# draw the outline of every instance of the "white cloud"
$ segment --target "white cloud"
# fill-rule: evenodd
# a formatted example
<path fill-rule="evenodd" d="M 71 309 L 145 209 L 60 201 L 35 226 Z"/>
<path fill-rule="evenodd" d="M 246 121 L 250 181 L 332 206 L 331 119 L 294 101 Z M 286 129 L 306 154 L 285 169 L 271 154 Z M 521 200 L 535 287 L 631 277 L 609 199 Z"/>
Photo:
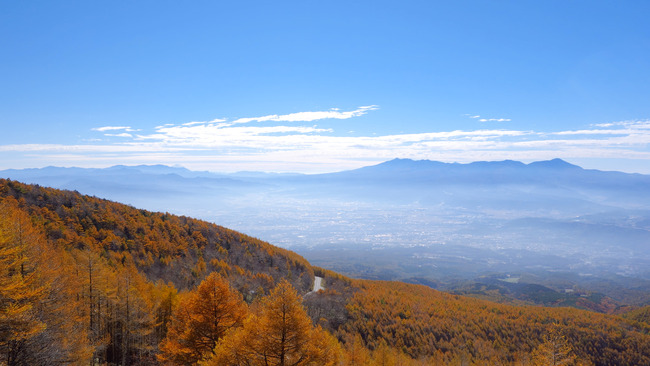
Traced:
<path fill-rule="evenodd" d="M 650 160 L 650 121 L 624 121 L 588 126 L 583 129 L 543 132 L 512 129 L 495 129 L 428 131 L 418 133 L 354 136 L 349 133 L 350 123 L 341 131 L 314 125 L 308 122 L 330 118 L 345 119 L 364 115 L 378 107 L 368 106 L 349 111 L 332 110 L 317 112 L 302 112 L 234 120 L 216 119 L 211 121 L 161 125 L 148 132 L 137 134 L 128 133 L 134 129 L 124 126 L 108 126 L 92 129 L 122 139 L 99 142 L 85 140 L 84 144 L 71 145 L 55 144 L 0 145 L 0 161 L 11 161 L 17 154 L 24 159 L 51 159 L 45 165 L 72 165 L 111 162 L 111 166 L 120 163 L 152 163 L 179 164 L 200 169 L 241 170 L 244 163 L 261 170 L 330 171 L 360 166 L 397 157 L 465 162 L 477 160 L 539 160 L 558 157 L 567 159 L 596 158 L 624 158 Z M 13 158 L 1 159 L 5 155 Z M 232 169 L 225 168 L 229 163 Z"/>
<path fill-rule="evenodd" d="M 232 122 L 233 124 L 255 122 L 263 122 L 267 121 L 280 122 L 309 122 L 324 119 L 347 119 L 364 115 L 370 111 L 378 109 L 378 106 L 374 105 L 362 106 L 353 111 L 340 112 L 338 108 L 334 108 L 327 111 L 301 112 L 283 115 L 270 115 L 259 117 L 239 118 Z"/>
<path fill-rule="evenodd" d="M 119 130 L 131 130 L 131 128 L 127 126 L 106 126 L 102 127 L 94 128 L 92 130 L 101 132 Z"/>
<path fill-rule="evenodd" d="M 478 120 L 480 121 L 478 122 L 507 122 L 511 121 L 511 119 L 505 118 L 482 118 Z"/>
<path fill-rule="evenodd" d="M 224 122 L 227 120 L 218 118 L 210 121 L 199 121 L 189 122 L 181 124 L 183 126 L 192 126 L 208 124 L 212 124 Z M 157 126 L 156 129 L 165 127 L 174 126 L 174 124 L 166 124 L 162 126 Z"/>
<path fill-rule="evenodd" d="M 481 118 L 481 115 L 465 114 L 468 118 L 473 119 L 478 119 L 479 122 L 509 122 L 512 120 L 508 118 Z"/>
<path fill-rule="evenodd" d="M 596 129 L 594 130 L 584 130 L 564 131 L 554 132 L 548 133 L 554 135 L 614 135 L 629 134 L 630 132 L 629 130 L 621 129 L 615 130 L 617 129 L 612 129 L 604 130 Z"/>
<path fill-rule="evenodd" d="M 111 131 L 116 131 L 123 130 L 127 132 L 133 132 L 140 131 L 129 126 L 105 126 L 103 127 L 93 128 L 90 130 L 102 132 Z M 111 135 L 105 134 L 108 136 L 114 136 L 116 135 Z"/>

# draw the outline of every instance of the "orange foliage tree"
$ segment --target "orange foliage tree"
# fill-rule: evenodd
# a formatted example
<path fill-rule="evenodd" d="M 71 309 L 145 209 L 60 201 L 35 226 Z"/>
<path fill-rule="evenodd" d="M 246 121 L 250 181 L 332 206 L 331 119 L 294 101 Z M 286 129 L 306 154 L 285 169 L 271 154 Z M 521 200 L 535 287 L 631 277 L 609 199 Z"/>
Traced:
<path fill-rule="evenodd" d="M 45 329 L 45 325 L 37 316 L 34 306 L 43 299 L 47 289 L 40 285 L 38 273 L 32 267 L 28 260 L 28 252 L 29 236 L 27 227 L 14 206 L 9 204 L 5 201 L 0 206 L 0 351 L 7 365 L 12 365 L 19 355 L 17 353 L 23 342 L 39 334 Z"/>
<path fill-rule="evenodd" d="M 255 311 L 245 322 L 243 328 L 232 331 L 215 347 L 215 356 L 202 365 L 209 366 L 258 366 L 301 366 L 312 365 L 325 366 L 338 364 L 341 352 L 340 347 L 336 339 L 320 327 L 313 326 L 301 303 L 301 299 L 294 288 L 286 281 L 282 281 L 271 293 L 268 297 L 264 298 Z"/>
<path fill-rule="evenodd" d="M 247 306 L 243 301 L 241 295 L 233 291 L 226 280 L 216 273 L 212 273 L 194 290 L 181 299 L 173 313 L 167 336 L 160 346 L 161 352 L 159 360 L 167 363 L 187 365 L 195 364 L 204 357 L 211 355 L 216 344 L 224 335 L 230 329 L 241 326 L 247 313 Z"/>
<path fill-rule="evenodd" d="M 575 358 L 572 354 L 572 349 L 566 338 L 557 324 L 553 324 L 547 334 L 544 335 L 544 341 L 532 352 L 533 360 L 533 365 L 538 366 L 552 366 L 569 365 L 573 364 Z"/>
<path fill-rule="evenodd" d="M 40 365 L 69 363 L 71 359 L 82 363 L 89 361 L 91 353 L 83 327 L 79 326 L 78 306 L 79 302 L 73 297 L 75 285 L 68 259 L 65 255 L 48 245 L 42 234 L 32 222 L 30 218 L 19 206 L 18 202 L 12 198 L 0 199 L 0 365 Z"/>
<path fill-rule="evenodd" d="M 368 365 L 370 362 L 370 351 L 366 348 L 360 335 L 358 333 L 353 337 L 348 338 L 352 338 L 346 342 L 345 356 L 344 361 L 344 365 L 348 366 L 361 365 Z"/>

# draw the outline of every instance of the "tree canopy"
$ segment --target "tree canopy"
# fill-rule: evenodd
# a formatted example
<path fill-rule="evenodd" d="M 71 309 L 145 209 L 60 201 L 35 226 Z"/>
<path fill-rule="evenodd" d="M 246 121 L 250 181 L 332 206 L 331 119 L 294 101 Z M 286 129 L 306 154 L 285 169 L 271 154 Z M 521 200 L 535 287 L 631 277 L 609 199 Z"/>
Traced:
<path fill-rule="evenodd" d="M 197 289 L 183 296 L 179 302 L 172 316 L 166 337 L 160 346 L 161 352 L 159 359 L 164 362 L 179 365 L 191 365 L 210 355 L 218 342 L 228 330 L 241 326 L 248 311 L 241 295 L 231 289 L 227 281 L 214 271 L 205 280 L 201 282 Z"/>
<path fill-rule="evenodd" d="M 329 366 L 336 365 L 339 360 L 341 350 L 336 340 L 328 333 L 318 326 L 313 326 L 311 321 L 301 303 L 302 299 L 288 282 L 283 281 L 254 309 L 256 309 L 246 320 L 243 327 L 232 331 L 218 345 L 215 349 L 215 354 L 204 366 Z"/>

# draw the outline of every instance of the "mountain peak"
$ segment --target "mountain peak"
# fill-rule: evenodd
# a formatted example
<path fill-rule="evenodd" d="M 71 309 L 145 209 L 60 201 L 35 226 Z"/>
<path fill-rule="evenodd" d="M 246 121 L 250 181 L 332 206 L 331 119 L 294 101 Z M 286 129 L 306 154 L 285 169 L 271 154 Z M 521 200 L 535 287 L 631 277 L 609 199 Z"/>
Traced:
<path fill-rule="evenodd" d="M 467 167 L 494 168 L 500 167 L 519 168 L 527 166 L 533 168 L 556 169 L 583 169 L 576 165 L 569 163 L 564 160 L 559 158 L 543 161 L 538 161 L 527 164 L 514 160 L 492 161 L 478 161 L 465 164 L 451 163 L 445 163 L 437 161 L 427 160 L 417 160 L 397 158 L 377 165 L 376 167 L 418 168 L 438 166 L 463 166 Z"/>
<path fill-rule="evenodd" d="M 583 169 L 576 165 L 571 164 L 559 158 L 554 159 L 545 161 L 541 161 L 535 162 L 528 164 L 528 166 L 534 168 L 557 169 Z"/>
<path fill-rule="evenodd" d="M 425 169 L 438 168 L 444 166 L 453 165 L 437 161 L 427 160 L 417 160 L 409 159 L 397 158 L 392 160 L 381 163 L 377 165 L 373 166 L 366 167 L 361 169 L 371 168 L 372 169 L 387 169 L 391 170 L 396 169 L 404 170 Z"/>

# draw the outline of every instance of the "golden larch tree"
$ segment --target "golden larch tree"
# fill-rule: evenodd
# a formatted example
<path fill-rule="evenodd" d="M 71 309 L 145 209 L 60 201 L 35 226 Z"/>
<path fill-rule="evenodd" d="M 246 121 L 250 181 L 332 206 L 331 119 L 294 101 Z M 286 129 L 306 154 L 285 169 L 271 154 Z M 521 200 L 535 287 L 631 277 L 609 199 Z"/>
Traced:
<path fill-rule="evenodd" d="M 532 363 L 536 366 L 549 366 L 572 365 L 574 362 L 575 358 L 572 354 L 572 348 L 566 338 L 563 334 L 558 324 L 552 324 L 548 333 L 544 335 L 544 342 L 539 345 L 533 352 L 532 357 Z"/>
<path fill-rule="evenodd" d="M 29 224 L 28 219 L 19 209 L 15 201 L 6 199 L 0 203 L 0 352 L 2 356 L 0 364 L 5 363 L 10 365 L 19 363 L 20 350 L 24 348 L 24 343 L 44 331 L 47 325 L 38 318 L 38 312 L 36 308 L 45 296 L 48 288 L 42 285 L 39 276 L 29 259 L 29 248 L 33 234 L 33 227 Z"/>
<path fill-rule="evenodd" d="M 301 302 L 301 298 L 296 291 L 288 282 L 283 280 L 262 302 L 247 319 L 244 324 L 243 328 L 231 331 L 218 345 L 215 349 L 215 356 L 203 365 L 210 366 L 305 366 L 310 365 L 326 366 L 338 364 L 341 353 L 340 346 L 334 337 L 324 330 L 320 326 L 314 327 Z"/>
<path fill-rule="evenodd" d="M 159 356 L 159 360 L 165 363 L 185 365 L 194 365 L 200 360 L 211 355 L 217 343 L 225 334 L 228 330 L 241 326 L 248 312 L 247 307 L 240 294 L 232 290 L 227 281 L 214 271 L 193 291 L 181 298 L 173 313 L 166 337 L 160 345 L 161 354 Z"/>
<path fill-rule="evenodd" d="M 348 366 L 367 365 L 370 363 L 370 352 L 366 347 L 360 334 L 355 334 L 357 335 L 347 337 L 349 338 L 346 344 L 344 365 Z"/>

